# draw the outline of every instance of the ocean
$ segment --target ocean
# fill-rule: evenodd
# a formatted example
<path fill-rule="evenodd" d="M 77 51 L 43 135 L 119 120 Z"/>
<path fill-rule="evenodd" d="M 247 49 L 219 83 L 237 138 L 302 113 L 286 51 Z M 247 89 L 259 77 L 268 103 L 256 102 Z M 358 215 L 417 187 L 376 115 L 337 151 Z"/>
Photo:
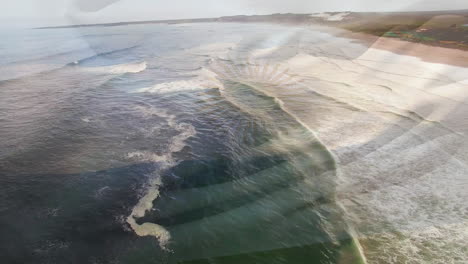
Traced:
<path fill-rule="evenodd" d="M 384 150 L 389 156 L 403 145 L 413 150 L 412 145 L 394 143 L 418 126 L 433 137 L 429 140 L 412 141 L 416 145 L 435 144 L 432 138 L 461 137 L 445 124 L 427 121 L 423 114 L 365 99 L 369 94 L 362 86 L 373 85 L 373 96 L 394 102 L 391 93 L 402 87 L 396 78 L 379 84 L 362 76 L 376 76 L 388 70 L 382 62 L 376 67 L 345 64 L 368 54 L 369 48 L 354 41 L 338 37 L 309 28 L 264 24 L 201 23 L 169 25 L 160 24 L 54 29 L 29 29 L 1 32 L 0 52 L 0 255 L 3 263 L 364 263 L 441 263 L 449 257 L 457 264 L 466 259 L 462 233 L 455 241 L 443 236 L 464 228 L 462 196 L 450 200 L 452 211 L 441 210 L 438 202 L 416 190 L 414 196 L 400 196 L 405 180 L 396 167 L 402 167 L 381 156 L 371 157 Z M 361 67 L 362 87 L 340 78 Z M 454 216 L 439 223 L 429 218 L 412 220 L 410 211 L 430 213 L 438 220 L 442 216 Z M 466 179 L 461 177 L 450 182 L 450 190 L 455 191 Z M 434 238 L 452 250 L 443 255 L 438 244 L 431 244 Z M 411 201 L 410 209 L 394 204 L 389 204 L 397 196 L 403 205 Z M 439 87 L 436 81 L 424 82 L 425 87 Z M 405 218 L 411 225 L 396 225 Z M 385 163 L 385 173 L 375 167 Z M 422 179 L 407 173 L 410 179 Z M 430 250 L 438 252 L 439 260 Z"/>

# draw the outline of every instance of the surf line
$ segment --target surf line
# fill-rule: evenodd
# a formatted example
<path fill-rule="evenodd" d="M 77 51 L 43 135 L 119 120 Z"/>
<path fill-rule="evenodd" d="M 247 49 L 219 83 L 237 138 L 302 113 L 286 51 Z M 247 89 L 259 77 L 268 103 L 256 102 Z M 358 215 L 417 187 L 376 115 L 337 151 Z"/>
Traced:
<path fill-rule="evenodd" d="M 327 151 L 333 162 L 333 166 L 338 179 L 343 177 L 337 162 L 338 158 L 320 139 L 316 132 L 312 129 L 291 111 L 290 111 L 282 100 L 270 92 L 256 84 L 264 84 L 268 86 L 281 86 L 279 87 L 293 86 L 304 89 L 307 89 L 300 79 L 297 79 L 298 75 L 290 74 L 288 68 L 284 68 L 277 64 L 272 67 L 257 65 L 250 61 L 242 65 L 248 65 L 242 68 L 236 65 L 230 65 L 218 61 L 212 64 L 212 71 L 216 73 L 218 78 L 222 80 L 232 81 L 243 84 L 273 99 L 279 105 L 280 109 L 291 117 L 301 126 L 310 132 L 325 151 Z M 367 259 L 364 253 L 364 250 L 359 240 L 357 232 L 345 216 L 345 213 L 343 218 L 346 230 L 353 244 L 354 244 L 362 264 L 367 264 Z M 335 202 L 337 206 L 342 212 L 346 212 L 344 205 L 336 198 Z M 220 89 L 221 94 L 229 101 L 229 96 L 225 93 L 224 89 Z M 232 101 L 232 103 L 241 109 L 243 108 Z"/>

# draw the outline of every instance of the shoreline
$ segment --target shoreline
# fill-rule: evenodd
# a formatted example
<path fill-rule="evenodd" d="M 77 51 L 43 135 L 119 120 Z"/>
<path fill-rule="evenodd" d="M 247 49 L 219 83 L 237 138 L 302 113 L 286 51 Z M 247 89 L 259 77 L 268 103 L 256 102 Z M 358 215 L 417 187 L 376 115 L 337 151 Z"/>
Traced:
<path fill-rule="evenodd" d="M 354 32 L 345 29 L 327 26 L 313 25 L 313 24 L 309 27 L 321 32 L 328 33 L 334 36 L 353 40 L 370 48 L 387 51 L 399 55 L 415 57 L 425 62 L 450 65 L 459 67 L 468 68 L 468 51 L 460 49 L 436 46 L 412 42 L 394 38 L 383 37 L 379 37 L 371 34 Z"/>

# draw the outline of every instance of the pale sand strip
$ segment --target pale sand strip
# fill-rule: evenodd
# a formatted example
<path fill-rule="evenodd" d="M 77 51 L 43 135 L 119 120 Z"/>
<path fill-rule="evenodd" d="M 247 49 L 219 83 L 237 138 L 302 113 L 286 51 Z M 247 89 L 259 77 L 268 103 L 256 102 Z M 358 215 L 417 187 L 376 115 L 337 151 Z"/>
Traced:
<path fill-rule="evenodd" d="M 353 32 L 338 28 L 313 25 L 310 28 L 320 31 L 332 34 L 336 36 L 353 39 L 366 46 L 372 48 L 389 51 L 396 54 L 417 57 L 426 62 L 439 63 L 462 67 L 468 67 L 468 51 L 465 51 L 457 49 L 433 46 L 417 43 L 405 41 L 399 39 L 384 37 L 378 37 L 373 35 L 362 33 Z"/>

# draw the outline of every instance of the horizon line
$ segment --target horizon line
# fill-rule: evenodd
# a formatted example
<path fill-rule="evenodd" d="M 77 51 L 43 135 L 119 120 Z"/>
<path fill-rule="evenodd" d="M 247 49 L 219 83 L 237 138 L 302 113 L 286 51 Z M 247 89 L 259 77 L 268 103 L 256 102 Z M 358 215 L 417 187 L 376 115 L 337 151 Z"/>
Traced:
<path fill-rule="evenodd" d="M 95 23 L 75 24 L 54 26 L 36 27 L 31 29 L 48 29 L 71 28 L 83 27 L 116 26 L 126 25 L 149 24 L 170 24 L 185 23 L 208 22 L 230 22 L 228 21 L 216 21 L 224 18 L 247 17 L 264 16 L 264 17 L 276 15 L 307 15 L 323 13 L 349 13 L 372 14 L 385 14 L 408 13 L 439 13 L 450 12 L 448 13 L 467 12 L 468 9 L 456 9 L 454 10 L 447 10 L 403 11 L 392 11 L 370 12 L 344 11 L 333 11 L 305 13 L 277 13 L 267 14 L 239 15 L 221 16 L 217 17 L 197 18 L 189 18 L 167 19 L 143 20 L 128 21 L 110 22 Z"/>

